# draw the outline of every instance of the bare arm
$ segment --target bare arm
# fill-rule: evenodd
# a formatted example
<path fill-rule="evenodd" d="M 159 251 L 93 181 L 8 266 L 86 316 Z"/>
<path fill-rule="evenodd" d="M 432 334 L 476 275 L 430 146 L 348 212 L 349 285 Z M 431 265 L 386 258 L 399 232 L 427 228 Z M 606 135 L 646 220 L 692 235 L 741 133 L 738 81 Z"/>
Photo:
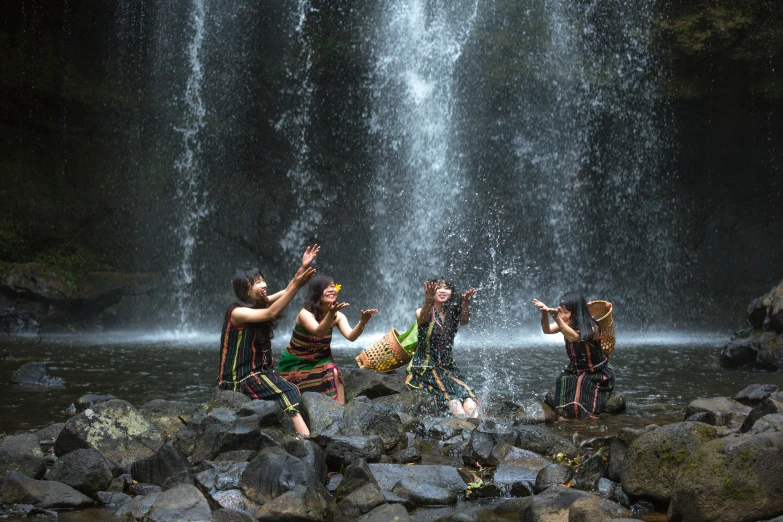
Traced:
<path fill-rule="evenodd" d="M 537 299 L 533 299 L 533 304 L 541 310 L 541 325 L 543 333 L 548 334 L 554 334 L 560 332 L 560 326 L 556 323 L 550 323 L 549 318 L 549 313 L 552 309 L 548 307 L 542 302 Z"/>
<path fill-rule="evenodd" d="M 580 340 L 580 335 L 567 324 L 564 322 L 560 316 L 560 313 L 563 307 L 558 307 L 558 309 L 550 310 L 550 313 L 553 317 L 558 326 L 560 331 L 563 335 L 567 341 L 571 341 L 571 342 Z"/>
<path fill-rule="evenodd" d="M 242 328 L 248 323 L 261 322 L 265 322 L 273 320 L 279 315 L 296 294 L 315 274 L 315 269 L 311 268 L 304 269 L 300 268 L 279 297 L 268 308 L 262 309 L 258 309 L 243 307 L 235 308 L 232 312 L 231 319 L 235 326 Z"/>
<path fill-rule="evenodd" d="M 346 317 L 338 311 L 342 308 L 347 307 L 349 303 L 335 303 L 330 305 L 321 321 L 317 321 L 314 315 L 310 311 L 303 309 L 299 314 L 296 321 L 310 333 L 317 337 L 324 337 L 335 324 L 338 316 Z"/>
<path fill-rule="evenodd" d="M 351 328 L 346 316 L 340 312 L 337 313 L 337 325 L 342 335 L 349 341 L 353 342 L 362 334 L 367 323 L 377 312 L 378 309 L 371 309 L 367 310 L 362 310 L 360 320 L 354 328 Z"/>
<path fill-rule="evenodd" d="M 435 301 L 435 294 L 438 286 L 436 282 L 424 282 L 425 298 L 423 306 L 416 311 L 417 321 L 419 325 L 428 323 L 432 317 L 432 312 Z"/>

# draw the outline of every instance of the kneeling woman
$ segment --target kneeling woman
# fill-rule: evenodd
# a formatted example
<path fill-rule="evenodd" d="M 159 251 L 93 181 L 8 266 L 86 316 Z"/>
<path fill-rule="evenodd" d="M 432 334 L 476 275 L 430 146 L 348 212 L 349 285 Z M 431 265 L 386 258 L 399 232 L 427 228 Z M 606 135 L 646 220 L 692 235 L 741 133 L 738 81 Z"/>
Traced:
<path fill-rule="evenodd" d="M 292 419 L 295 429 L 300 436 L 309 436 L 309 431 L 298 409 L 301 395 L 296 386 L 286 381 L 275 373 L 271 342 L 277 318 L 285 307 L 302 287 L 314 276 L 315 270 L 310 265 L 320 249 L 317 245 L 312 248 L 308 247 L 303 257 L 302 266 L 284 290 L 268 296 L 266 282 L 257 268 L 239 270 L 233 280 L 233 288 L 237 301 L 228 307 L 224 320 L 221 339 L 218 385 L 221 389 L 241 392 L 253 399 L 275 400 Z"/>
<path fill-rule="evenodd" d="M 615 377 L 613 368 L 601 348 L 599 326 L 590 314 L 584 297 L 577 292 L 570 292 L 562 296 L 558 308 L 550 308 L 535 298 L 532 303 L 542 311 L 541 322 L 543 332 L 547 334 L 562 333 L 565 339 L 570 364 L 557 380 L 555 388 L 555 410 L 560 416 L 568 418 L 592 418 L 601 412 L 614 385 Z M 553 317 L 555 324 L 549 323 L 549 314 Z"/>
<path fill-rule="evenodd" d="M 359 322 L 352 329 L 346 317 L 340 310 L 348 306 L 348 303 L 337 303 L 338 290 L 332 278 L 328 276 L 316 276 L 310 284 L 308 296 L 303 309 L 298 314 L 291 339 L 279 363 L 280 374 L 288 381 L 296 384 L 301 392 L 318 392 L 333 398 L 341 404 L 345 403 L 343 383 L 340 371 L 334 363 L 331 350 L 332 329 L 336 326 L 342 335 L 349 341 L 353 342 L 362 334 L 367 323 L 377 313 L 377 309 L 362 310 Z"/>
<path fill-rule="evenodd" d="M 406 387 L 413 389 L 425 389 L 440 403 L 447 403 L 452 414 L 476 417 L 478 413 L 476 396 L 454 363 L 452 356 L 454 340 L 459 325 L 464 325 L 469 322 L 471 300 L 476 291 L 473 287 L 460 297 L 455 293 L 452 284 L 443 279 L 424 282 L 425 298 L 423 306 L 415 311 L 418 327 L 418 346 L 407 369 Z"/>

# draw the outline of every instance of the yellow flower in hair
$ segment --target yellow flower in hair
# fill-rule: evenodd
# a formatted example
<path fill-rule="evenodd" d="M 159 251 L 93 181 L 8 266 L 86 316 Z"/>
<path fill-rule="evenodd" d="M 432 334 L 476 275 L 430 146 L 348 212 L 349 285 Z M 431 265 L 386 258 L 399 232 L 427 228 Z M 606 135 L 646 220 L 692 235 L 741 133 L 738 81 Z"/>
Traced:
<path fill-rule="evenodd" d="M 340 284 L 335 284 L 335 288 L 336 292 L 340 293 L 341 287 L 342 285 Z"/>

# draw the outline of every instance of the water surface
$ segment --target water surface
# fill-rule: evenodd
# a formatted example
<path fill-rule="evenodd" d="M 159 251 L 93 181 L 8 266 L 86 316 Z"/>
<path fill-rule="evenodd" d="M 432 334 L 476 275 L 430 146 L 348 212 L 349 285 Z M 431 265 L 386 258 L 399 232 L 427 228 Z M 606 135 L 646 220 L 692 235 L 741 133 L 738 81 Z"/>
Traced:
<path fill-rule="evenodd" d="M 157 398 L 203 402 L 214 392 L 218 360 L 218 339 L 217 335 L 145 334 L 118 333 L 95 336 L 67 336 L 26 339 L 0 339 L 0 433 L 42 428 L 49 422 L 63 422 L 69 418 L 68 407 L 86 393 L 112 394 L 137 406 Z M 616 387 L 627 399 L 627 413 L 614 416 L 603 415 L 598 421 L 559 423 L 555 429 L 613 431 L 622 427 L 681 421 L 687 404 L 699 397 L 733 396 L 747 385 L 754 383 L 772 383 L 783 387 L 783 374 L 746 370 L 724 370 L 718 362 L 721 345 L 726 339 L 721 335 L 690 334 L 648 335 L 639 334 L 620 338 L 612 359 L 617 378 Z M 469 377 L 483 402 L 494 410 L 505 401 L 517 403 L 544 396 L 560 370 L 568 363 L 560 336 L 480 334 L 467 332 L 458 335 L 454 356 L 456 362 Z M 68 385 L 54 388 L 9 385 L 11 373 L 28 361 L 46 361 L 49 374 L 64 379 Z M 335 360 L 341 368 L 356 368 L 354 357 L 375 339 L 371 334 L 354 343 L 335 341 Z M 275 341 L 275 350 L 279 357 L 286 341 L 281 328 Z"/>

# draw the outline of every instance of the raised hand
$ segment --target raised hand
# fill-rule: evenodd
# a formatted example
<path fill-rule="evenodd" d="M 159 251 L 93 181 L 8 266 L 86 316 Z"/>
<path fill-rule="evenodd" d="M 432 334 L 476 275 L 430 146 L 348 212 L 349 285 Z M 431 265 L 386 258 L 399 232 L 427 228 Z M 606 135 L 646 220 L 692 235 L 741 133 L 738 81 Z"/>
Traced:
<path fill-rule="evenodd" d="M 307 246 L 302 258 L 302 268 L 308 268 L 312 263 L 316 257 L 320 249 L 320 245 L 315 244 L 311 247 Z"/>
<path fill-rule="evenodd" d="M 299 268 L 296 273 L 291 282 L 298 288 L 302 287 L 316 274 L 316 270 L 313 268 Z"/>
<path fill-rule="evenodd" d="M 542 312 L 549 312 L 551 309 L 546 305 L 542 302 L 537 299 L 533 298 L 532 304 L 539 308 Z"/>
<path fill-rule="evenodd" d="M 463 303 L 468 304 L 470 304 L 471 300 L 473 296 L 476 292 L 476 288 L 472 288 L 462 294 L 461 298 L 462 298 Z"/>
<path fill-rule="evenodd" d="M 378 311 L 378 309 L 369 309 L 367 310 L 363 310 L 361 311 L 360 322 L 366 324 Z"/>
<path fill-rule="evenodd" d="M 434 299 L 436 292 L 438 288 L 438 282 L 426 281 L 424 285 L 425 298 L 432 298 Z"/>

